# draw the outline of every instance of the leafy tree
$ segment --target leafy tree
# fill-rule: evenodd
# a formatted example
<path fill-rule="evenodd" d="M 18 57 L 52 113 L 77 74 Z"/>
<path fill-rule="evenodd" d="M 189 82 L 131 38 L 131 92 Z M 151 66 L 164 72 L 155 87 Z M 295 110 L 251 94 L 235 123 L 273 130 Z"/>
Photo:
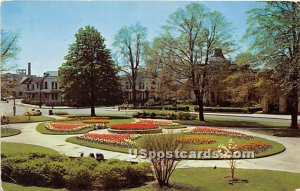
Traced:
<path fill-rule="evenodd" d="M 250 49 L 257 58 L 257 59 L 262 61 L 264 66 L 272 70 L 274 76 L 277 80 L 278 85 L 288 93 L 291 106 L 291 128 L 297 128 L 298 96 L 300 81 L 300 22 L 299 24 L 300 16 L 300 2 L 267 2 L 263 8 L 255 8 L 248 12 L 249 16 L 248 23 L 248 29 L 245 37 L 249 39 L 252 44 Z"/>
<path fill-rule="evenodd" d="M 1 61 L 0 70 L 1 72 L 9 70 L 13 68 L 15 66 L 11 64 L 9 64 L 9 61 L 15 60 L 17 55 L 20 50 L 20 48 L 17 43 L 19 38 L 19 34 L 5 31 L 3 30 L 1 30 Z"/>
<path fill-rule="evenodd" d="M 228 23 L 222 14 L 216 11 L 209 11 L 206 7 L 199 3 L 191 3 L 183 9 L 180 8 L 170 15 L 166 25 L 163 27 L 164 33 L 161 37 L 163 49 L 161 56 L 161 60 L 164 64 L 169 66 L 177 75 L 177 79 L 187 79 L 190 81 L 193 91 L 196 96 L 199 109 L 199 119 L 204 122 L 204 115 L 203 111 L 204 105 L 203 99 L 204 95 L 207 90 L 207 85 L 211 77 L 212 79 L 216 72 L 209 72 L 209 68 L 210 58 L 216 48 L 222 48 L 226 52 L 231 51 L 233 46 L 230 23 Z"/>
<path fill-rule="evenodd" d="M 95 28 L 87 25 L 85 28 L 80 28 L 78 32 L 75 36 L 75 42 L 70 45 L 69 52 L 65 57 L 65 61 L 59 69 L 61 87 L 64 89 L 64 98 L 70 103 L 78 105 L 89 105 L 91 108 L 91 116 L 95 116 L 95 105 L 99 105 L 114 104 L 120 102 L 121 94 L 120 86 L 116 68 L 110 56 L 110 52 L 106 47 L 104 43 L 104 39 L 100 33 Z"/>
<path fill-rule="evenodd" d="M 138 71 L 142 63 L 144 46 L 146 43 L 146 37 L 147 35 L 146 28 L 137 23 L 132 26 L 125 26 L 121 28 L 115 36 L 114 44 L 117 49 L 117 56 L 116 60 L 121 68 L 122 72 L 124 72 L 129 79 L 132 89 L 132 100 L 133 104 L 136 104 L 136 86 L 137 86 L 136 82 L 138 75 Z"/>
<path fill-rule="evenodd" d="M 258 103 L 257 97 L 258 91 L 257 84 L 259 79 L 257 75 L 259 71 L 256 67 L 257 62 L 255 62 L 252 54 L 248 52 L 244 52 L 237 55 L 235 62 L 231 67 L 230 73 L 228 74 L 223 82 L 223 86 L 225 86 L 225 90 L 230 96 L 230 102 L 236 105 L 243 106 L 252 106 Z"/>

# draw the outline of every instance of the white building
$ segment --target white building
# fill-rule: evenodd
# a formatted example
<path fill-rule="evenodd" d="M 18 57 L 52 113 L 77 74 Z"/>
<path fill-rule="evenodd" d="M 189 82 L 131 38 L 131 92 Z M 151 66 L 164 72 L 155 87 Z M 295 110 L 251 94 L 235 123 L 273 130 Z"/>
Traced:
<path fill-rule="evenodd" d="M 63 90 L 59 88 L 58 79 L 58 72 L 56 71 L 47 71 L 49 72 L 45 72 L 43 77 L 27 77 L 23 78 L 20 84 L 26 84 L 26 90 L 22 93 L 24 94 L 24 98 L 23 103 L 35 104 L 40 105 L 38 104 L 52 106 L 63 105 L 63 99 L 61 95 L 63 91 Z"/>

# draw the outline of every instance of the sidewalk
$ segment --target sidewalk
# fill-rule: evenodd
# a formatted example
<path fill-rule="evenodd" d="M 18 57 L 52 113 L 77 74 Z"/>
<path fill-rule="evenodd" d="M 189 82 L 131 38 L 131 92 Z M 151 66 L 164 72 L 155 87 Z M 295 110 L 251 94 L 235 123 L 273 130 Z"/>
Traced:
<path fill-rule="evenodd" d="M 282 119 L 289 120 L 291 119 L 291 115 L 287 115 L 273 114 L 250 114 L 234 113 L 203 113 L 206 115 L 223 116 L 228 116 L 239 117 L 243 117 L 260 118 L 277 119 Z M 298 118 L 300 118 L 300 115 L 298 115 Z M 198 112 L 194 112 L 192 113 L 196 113 Z"/>

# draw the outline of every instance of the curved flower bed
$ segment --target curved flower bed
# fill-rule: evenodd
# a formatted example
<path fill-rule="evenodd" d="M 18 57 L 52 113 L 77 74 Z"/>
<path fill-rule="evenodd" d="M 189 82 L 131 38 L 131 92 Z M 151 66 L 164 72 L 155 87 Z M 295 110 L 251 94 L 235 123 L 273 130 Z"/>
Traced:
<path fill-rule="evenodd" d="M 132 140 L 136 139 L 136 135 L 128 134 L 130 133 L 124 134 L 105 134 L 91 133 L 87 133 L 80 137 L 79 138 L 93 142 L 96 142 L 102 144 L 106 144 L 115 146 L 126 147 L 133 147 L 135 146 L 135 142 Z"/>
<path fill-rule="evenodd" d="M 157 125 L 153 124 L 136 123 L 135 123 L 133 124 L 119 124 L 111 125 L 110 127 L 111 129 L 122 130 L 142 130 L 155 129 L 160 128 Z"/>
<path fill-rule="evenodd" d="M 157 120 L 153 120 L 141 119 L 143 120 L 139 120 L 139 121 L 135 123 L 138 124 L 147 124 L 162 125 L 172 125 L 175 123 L 168 121 Z"/>
<path fill-rule="evenodd" d="M 254 137 L 253 136 L 242 133 L 232 131 L 222 130 L 224 129 L 211 128 L 201 127 L 197 127 L 192 130 L 191 133 L 195 134 L 208 135 L 217 135 L 235 137 L 246 139 L 250 139 Z"/>
<path fill-rule="evenodd" d="M 81 122 L 86 123 L 109 123 L 109 120 L 107 119 L 87 119 L 89 120 L 84 120 Z"/>
<path fill-rule="evenodd" d="M 132 124 L 119 124 L 111 125 L 109 129 L 110 132 L 117 133 L 125 133 L 142 134 L 159 133 L 163 131 L 157 125 L 153 124 L 148 124 L 134 123 Z"/>
<path fill-rule="evenodd" d="M 179 137 L 175 140 L 182 143 L 195 144 L 209 144 L 216 143 L 216 140 L 211 138 L 205 137 L 189 136 L 185 136 L 183 137 Z"/>
<path fill-rule="evenodd" d="M 68 124 L 52 123 L 46 123 L 45 126 L 48 130 L 64 132 L 70 132 L 77 131 L 84 128 L 88 127 L 90 127 L 84 124 Z"/>
<path fill-rule="evenodd" d="M 254 151 L 257 155 L 257 153 L 265 151 L 272 148 L 273 147 L 269 144 L 264 142 L 258 141 L 252 141 L 250 142 L 249 142 L 237 145 L 237 146 L 236 150 L 241 151 Z"/>

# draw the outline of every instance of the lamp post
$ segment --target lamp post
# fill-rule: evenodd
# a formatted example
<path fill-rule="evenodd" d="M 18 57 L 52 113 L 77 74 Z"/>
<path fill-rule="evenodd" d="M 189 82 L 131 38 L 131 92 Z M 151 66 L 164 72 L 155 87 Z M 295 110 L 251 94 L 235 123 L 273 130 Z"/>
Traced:
<path fill-rule="evenodd" d="M 13 101 L 14 99 L 13 104 L 13 115 L 16 116 L 16 105 L 15 101 L 16 93 L 17 92 L 13 91 Z"/>

